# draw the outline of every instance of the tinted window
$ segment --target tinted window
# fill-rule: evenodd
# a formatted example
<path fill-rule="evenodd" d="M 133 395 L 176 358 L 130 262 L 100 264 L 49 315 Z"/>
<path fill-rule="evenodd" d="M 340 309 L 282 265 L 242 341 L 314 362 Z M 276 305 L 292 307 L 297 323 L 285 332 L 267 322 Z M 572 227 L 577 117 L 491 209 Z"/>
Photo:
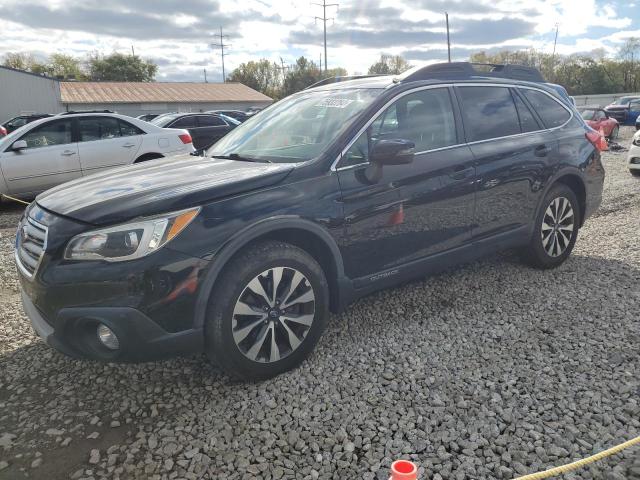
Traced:
<path fill-rule="evenodd" d="M 516 108 L 509 89 L 505 87 L 488 87 L 459 87 L 459 93 L 463 105 L 462 110 L 468 141 L 476 141 L 512 135 L 521 133 Z"/>
<path fill-rule="evenodd" d="M 118 120 L 110 117 L 91 117 L 87 118 L 79 118 L 80 140 L 81 142 L 111 139 L 120 137 L 120 132 Z"/>
<path fill-rule="evenodd" d="M 193 116 L 188 116 L 177 119 L 169 126 L 172 128 L 192 128 L 196 127 L 195 117 Z"/>
<path fill-rule="evenodd" d="M 36 148 L 56 145 L 60 145 L 72 143 L 72 121 L 68 120 L 61 120 L 51 121 L 37 127 L 20 138 L 26 141 L 28 148 Z"/>
<path fill-rule="evenodd" d="M 529 108 L 519 96 L 513 91 L 513 97 L 515 102 L 518 115 L 520 122 L 521 130 L 523 133 L 535 131 L 540 130 L 540 126 Z"/>
<path fill-rule="evenodd" d="M 354 143 L 346 153 L 339 167 L 368 162 L 369 149 L 377 140 L 386 138 L 390 139 L 399 138 L 414 141 L 416 153 L 450 146 L 457 143 L 454 115 L 448 89 L 441 88 L 424 90 L 402 97 L 380 114 L 369 127 Z"/>
<path fill-rule="evenodd" d="M 119 120 L 121 136 L 125 137 L 128 136 L 140 135 L 146 133 L 137 127 L 123 120 Z"/>
<path fill-rule="evenodd" d="M 21 127 L 27 123 L 27 119 L 24 117 L 18 117 L 14 119 L 7 123 L 8 126 L 15 128 Z"/>
<path fill-rule="evenodd" d="M 198 125 L 202 127 L 217 126 L 225 126 L 227 125 L 223 120 L 218 117 L 212 115 L 210 116 L 199 116 L 198 119 Z"/>
<path fill-rule="evenodd" d="M 547 128 L 552 128 L 560 126 L 567 122 L 570 117 L 570 113 L 562 106 L 548 95 L 540 91 L 528 89 L 520 89 L 520 90 L 530 102 L 540 117 Z"/>

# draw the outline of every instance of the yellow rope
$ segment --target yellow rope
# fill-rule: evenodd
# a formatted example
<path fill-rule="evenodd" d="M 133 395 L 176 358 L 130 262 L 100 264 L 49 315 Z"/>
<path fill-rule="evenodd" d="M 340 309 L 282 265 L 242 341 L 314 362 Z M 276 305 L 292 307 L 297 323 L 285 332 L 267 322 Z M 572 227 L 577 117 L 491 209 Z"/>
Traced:
<path fill-rule="evenodd" d="M 640 436 L 589 457 L 564 465 L 560 466 L 541 472 L 526 475 L 515 479 L 516 480 L 540 480 L 566 473 L 576 469 L 580 468 L 609 456 L 616 454 L 625 449 L 640 443 Z"/>
<path fill-rule="evenodd" d="M 5 194 L 0 194 L 0 197 L 4 197 L 8 199 L 25 205 L 29 205 L 29 202 L 24 201 L 10 196 Z"/>

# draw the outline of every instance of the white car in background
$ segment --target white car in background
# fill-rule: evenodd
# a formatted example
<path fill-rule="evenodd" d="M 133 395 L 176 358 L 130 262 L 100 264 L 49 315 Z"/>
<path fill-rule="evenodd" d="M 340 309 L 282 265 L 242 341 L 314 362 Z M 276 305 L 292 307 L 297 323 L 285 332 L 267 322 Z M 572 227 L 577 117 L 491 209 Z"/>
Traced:
<path fill-rule="evenodd" d="M 141 120 L 113 113 L 97 112 L 68 112 L 29 123 L 0 139 L 0 194 L 32 199 L 39 193 L 64 182 L 123 165 L 194 152 L 191 136 L 186 130 L 161 128 Z"/>
<path fill-rule="evenodd" d="M 628 167 L 632 175 L 636 176 L 640 176 L 640 130 L 635 133 L 632 139 L 632 143 L 629 148 L 628 159 Z"/>

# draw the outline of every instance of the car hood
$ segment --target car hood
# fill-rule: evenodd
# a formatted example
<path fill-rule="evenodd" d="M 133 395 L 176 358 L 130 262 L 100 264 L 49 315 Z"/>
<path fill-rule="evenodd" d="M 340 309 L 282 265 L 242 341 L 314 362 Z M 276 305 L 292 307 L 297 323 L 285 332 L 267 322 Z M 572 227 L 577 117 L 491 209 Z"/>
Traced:
<path fill-rule="evenodd" d="M 281 181 L 295 168 L 293 164 L 269 164 L 195 157 L 190 155 L 182 155 L 166 159 L 149 161 L 134 165 L 110 170 L 62 184 L 39 195 L 35 200 L 41 207 L 54 213 L 95 225 L 114 224 L 138 217 L 178 210 L 206 203 L 232 195 L 272 185 Z"/>
<path fill-rule="evenodd" d="M 607 106 L 606 105 L 605 110 L 626 110 L 630 107 L 623 105 L 611 104 Z"/>

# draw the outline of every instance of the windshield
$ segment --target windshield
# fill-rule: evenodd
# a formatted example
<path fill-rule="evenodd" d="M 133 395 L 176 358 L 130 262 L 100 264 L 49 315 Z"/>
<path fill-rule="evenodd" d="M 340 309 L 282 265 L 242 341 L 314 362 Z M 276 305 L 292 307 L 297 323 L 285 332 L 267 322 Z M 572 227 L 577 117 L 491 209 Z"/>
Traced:
<path fill-rule="evenodd" d="M 151 120 L 152 121 L 148 122 L 161 127 L 167 126 L 166 125 L 179 116 L 179 114 L 163 114 Z"/>
<path fill-rule="evenodd" d="M 310 91 L 288 97 L 256 115 L 240 125 L 224 137 L 207 151 L 207 156 L 227 156 L 234 154 L 243 157 L 279 163 L 303 162 L 317 157 L 329 146 L 360 112 L 368 106 L 383 91 L 379 89 L 349 89 L 339 90 Z"/>

